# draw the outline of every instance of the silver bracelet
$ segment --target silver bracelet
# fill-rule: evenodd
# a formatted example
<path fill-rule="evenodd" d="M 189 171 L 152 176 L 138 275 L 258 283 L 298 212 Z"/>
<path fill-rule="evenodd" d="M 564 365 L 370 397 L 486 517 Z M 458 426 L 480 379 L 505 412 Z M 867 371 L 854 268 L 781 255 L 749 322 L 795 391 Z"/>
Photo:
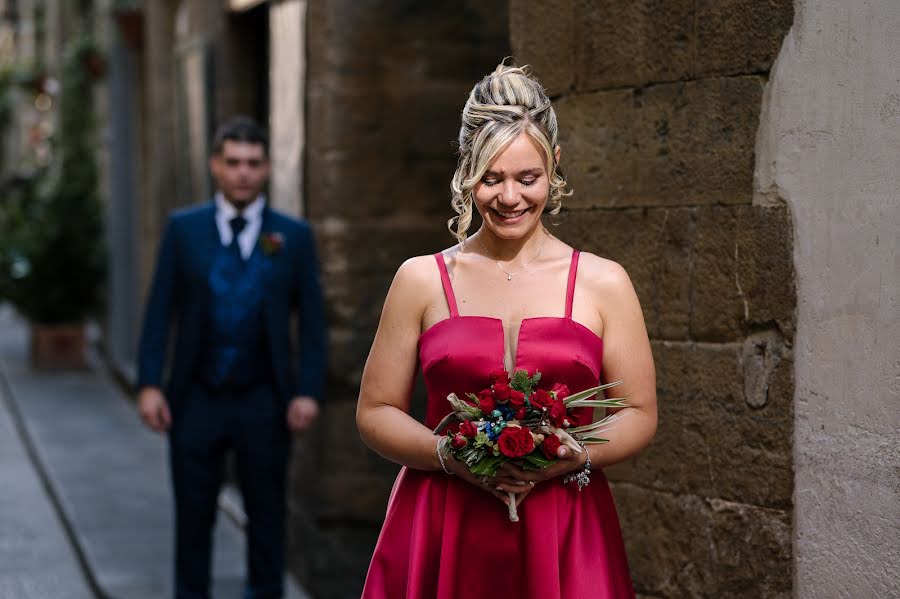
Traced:
<path fill-rule="evenodd" d="M 577 484 L 579 492 L 590 483 L 590 475 L 592 466 L 589 451 L 584 445 L 584 443 L 580 443 L 586 454 L 586 461 L 582 470 L 576 473 L 571 473 L 563 477 L 562 484 L 568 484 L 572 482 L 578 483 Z"/>
<path fill-rule="evenodd" d="M 438 442 L 436 446 L 436 453 L 441 467 L 445 473 L 452 476 L 455 473 L 447 467 L 445 461 L 445 456 L 441 452 L 441 444 L 446 445 L 447 437 L 442 437 Z"/>

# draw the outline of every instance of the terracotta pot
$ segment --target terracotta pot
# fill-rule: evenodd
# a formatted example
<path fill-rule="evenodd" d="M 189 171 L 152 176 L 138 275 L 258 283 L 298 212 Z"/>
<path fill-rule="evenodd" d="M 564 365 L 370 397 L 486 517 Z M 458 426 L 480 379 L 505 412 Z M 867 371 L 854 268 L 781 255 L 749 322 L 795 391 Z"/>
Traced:
<path fill-rule="evenodd" d="M 31 323 L 31 337 L 30 358 L 32 367 L 45 370 L 62 370 L 87 369 L 87 345 L 84 324 L 45 325 Z"/>

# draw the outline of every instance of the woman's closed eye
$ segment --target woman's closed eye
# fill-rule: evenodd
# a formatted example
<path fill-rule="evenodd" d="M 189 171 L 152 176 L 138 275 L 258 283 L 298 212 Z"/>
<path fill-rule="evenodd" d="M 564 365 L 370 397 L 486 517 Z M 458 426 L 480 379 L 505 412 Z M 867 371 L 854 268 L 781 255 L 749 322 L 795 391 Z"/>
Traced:
<path fill-rule="evenodd" d="M 524 186 L 530 186 L 537 182 L 537 177 L 529 177 L 524 179 L 520 179 L 519 182 Z M 482 184 L 488 187 L 494 186 L 500 183 L 500 180 L 491 178 L 487 178 L 482 180 Z"/>

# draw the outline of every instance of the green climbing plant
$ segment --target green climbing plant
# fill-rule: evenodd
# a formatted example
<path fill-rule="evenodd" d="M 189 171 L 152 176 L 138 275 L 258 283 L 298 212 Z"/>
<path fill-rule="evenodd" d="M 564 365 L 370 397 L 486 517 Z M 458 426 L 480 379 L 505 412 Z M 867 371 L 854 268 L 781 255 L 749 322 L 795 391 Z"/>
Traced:
<path fill-rule="evenodd" d="M 99 173 L 95 154 L 96 148 L 92 82 L 99 51 L 89 37 L 79 37 L 70 42 L 65 49 L 60 80 L 58 126 L 52 142 L 52 158 L 49 165 L 23 186 L 12 213 L 8 215 L 11 243 L 0 263 L 6 270 L 4 292 L 22 314 L 33 322 L 47 324 L 78 322 L 100 311 L 103 304 L 106 273 L 106 251 L 102 210 L 99 194 Z"/>

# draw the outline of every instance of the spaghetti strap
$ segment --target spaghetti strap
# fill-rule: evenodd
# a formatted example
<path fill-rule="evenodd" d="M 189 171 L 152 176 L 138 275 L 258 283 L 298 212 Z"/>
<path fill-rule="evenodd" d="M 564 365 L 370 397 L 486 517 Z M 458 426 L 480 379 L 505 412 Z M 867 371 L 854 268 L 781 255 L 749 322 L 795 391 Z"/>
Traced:
<path fill-rule="evenodd" d="M 434 255 L 440 272 L 442 283 L 451 317 L 457 317 L 458 313 L 456 301 L 452 288 L 443 255 L 443 254 L 439 252 Z"/>
<path fill-rule="evenodd" d="M 580 252 L 577 250 L 573 250 L 569 272 L 566 296 L 565 319 L 571 319 L 572 317 L 573 301 L 579 256 Z"/>

